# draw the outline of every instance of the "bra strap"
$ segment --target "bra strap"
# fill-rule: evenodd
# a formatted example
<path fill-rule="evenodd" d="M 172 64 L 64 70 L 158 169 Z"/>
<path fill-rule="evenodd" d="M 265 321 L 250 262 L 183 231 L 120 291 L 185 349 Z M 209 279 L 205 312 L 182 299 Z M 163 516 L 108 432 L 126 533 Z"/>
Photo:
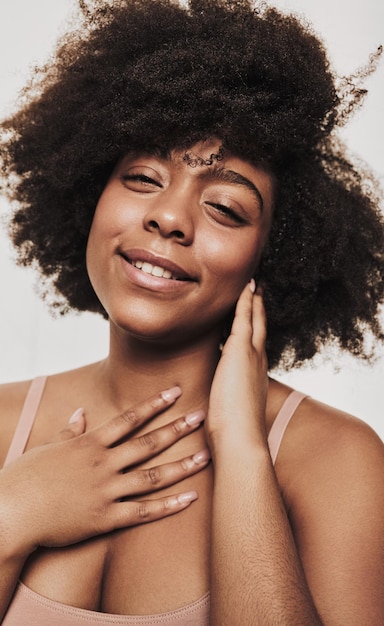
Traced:
<path fill-rule="evenodd" d="M 268 443 L 273 464 L 275 463 L 280 446 L 286 429 L 299 404 L 307 396 L 301 392 L 294 390 L 288 396 L 281 407 L 273 423 L 268 436 Z"/>
<path fill-rule="evenodd" d="M 31 383 L 26 397 L 14 435 L 6 457 L 4 465 L 6 465 L 17 458 L 23 453 L 32 429 L 35 418 L 44 389 L 47 377 L 36 377 Z"/>

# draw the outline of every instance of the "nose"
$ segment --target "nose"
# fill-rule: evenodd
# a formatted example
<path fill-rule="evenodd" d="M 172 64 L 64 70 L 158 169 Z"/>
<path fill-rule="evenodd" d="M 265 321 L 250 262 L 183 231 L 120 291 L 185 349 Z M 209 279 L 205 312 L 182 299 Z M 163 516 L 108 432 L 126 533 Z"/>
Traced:
<path fill-rule="evenodd" d="M 164 196 L 155 200 L 153 205 L 146 213 L 144 219 L 144 228 L 148 231 L 156 233 L 167 239 L 172 238 L 176 240 L 181 244 L 187 246 L 192 243 L 194 236 L 194 224 L 191 206 L 182 195 L 172 195 L 164 194 Z"/>

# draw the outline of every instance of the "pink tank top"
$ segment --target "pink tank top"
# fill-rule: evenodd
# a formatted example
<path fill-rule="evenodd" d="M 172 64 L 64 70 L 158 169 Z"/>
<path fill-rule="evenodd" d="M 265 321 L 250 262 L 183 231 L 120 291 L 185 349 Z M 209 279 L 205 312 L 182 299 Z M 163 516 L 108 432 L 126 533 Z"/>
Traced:
<path fill-rule="evenodd" d="M 72 607 L 50 600 L 31 590 L 19 581 L 5 617 L 2 622 L 2 626 L 21 626 L 25 624 L 29 626 L 83 626 L 95 624 L 101 626 L 117 625 L 126 626 L 152 626 L 159 624 L 178 626 L 209 626 L 209 592 L 196 601 L 181 608 L 169 612 L 153 615 L 132 616 L 103 613 Z M 23 453 L 31 431 L 44 389 L 46 377 L 39 377 L 32 382 L 23 407 L 13 439 L 4 464 L 9 463 Z M 273 463 L 276 459 L 285 430 L 298 405 L 304 399 L 305 395 L 297 391 L 292 391 L 283 404 L 273 424 L 268 437 L 268 443 Z"/>

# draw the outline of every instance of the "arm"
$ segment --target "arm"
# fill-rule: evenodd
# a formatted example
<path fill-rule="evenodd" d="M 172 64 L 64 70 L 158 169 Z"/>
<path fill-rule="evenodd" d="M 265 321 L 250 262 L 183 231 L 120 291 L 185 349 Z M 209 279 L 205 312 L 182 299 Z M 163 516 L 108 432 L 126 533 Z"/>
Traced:
<path fill-rule="evenodd" d="M 193 456 L 170 463 L 145 469 L 135 467 L 145 460 L 151 459 L 180 439 L 198 428 L 204 416 L 201 412 L 178 419 L 145 435 L 134 437 L 135 431 L 152 417 L 165 410 L 173 404 L 178 394 L 163 392 L 154 396 L 108 421 L 98 428 L 85 432 L 85 417 L 81 415 L 61 433 L 57 441 L 30 450 L 0 471 L 0 622 L 3 617 L 24 564 L 29 555 L 40 546 L 51 547 L 67 546 L 114 530 L 160 519 L 185 509 L 197 496 L 196 492 L 181 493 L 151 500 L 143 500 L 143 495 L 176 483 L 204 468 L 209 461 L 196 462 Z"/>
<path fill-rule="evenodd" d="M 302 565 L 299 559 L 286 513 L 276 482 L 274 472 L 267 454 L 253 450 L 237 450 L 231 449 L 233 462 L 228 462 L 230 455 L 226 455 L 226 460 L 215 457 L 215 490 L 213 511 L 212 548 L 212 625 L 224 624 L 239 625 L 259 624 L 263 626 L 281 624 L 293 626 L 317 626 L 322 624 L 318 616 L 305 579 Z"/>
<path fill-rule="evenodd" d="M 297 444 L 298 452 L 292 464 L 292 478 L 286 492 L 292 527 L 311 593 L 325 624 L 341 626 L 360 626 L 364 624 L 380 626 L 384 623 L 384 596 L 383 592 L 384 566 L 384 446 L 378 437 L 366 424 L 312 400 L 305 403 L 303 419 L 297 422 Z M 299 422 L 306 425 L 300 428 Z"/>
<path fill-rule="evenodd" d="M 240 298 L 232 331 L 219 364 L 212 388 L 209 413 L 206 423 L 215 471 L 212 531 L 212 626 L 260 624 L 264 626 L 282 624 L 292 626 L 359 626 L 366 624 L 381 626 L 384 622 L 384 445 L 365 423 L 313 401 L 305 401 L 299 410 L 304 418 L 292 421 L 276 467 L 272 467 L 268 451 L 265 429 L 266 366 L 264 350 L 265 320 L 260 296 L 252 298 L 247 288 Z"/>
<path fill-rule="evenodd" d="M 267 387 L 267 367 L 264 349 L 265 335 L 265 323 L 260 293 L 253 297 L 250 288 L 246 287 L 239 300 L 231 334 L 225 346 L 213 383 L 206 426 L 214 465 L 214 489 L 212 526 L 211 579 L 212 607 L 211 620 L 212 626 L 260 624 L 264 626 L 282 624 L 293 626 L 317 626 L 321 624 L 309 591 L 287 517 L 268 450 L 265 429 L 265 411 Z"/>

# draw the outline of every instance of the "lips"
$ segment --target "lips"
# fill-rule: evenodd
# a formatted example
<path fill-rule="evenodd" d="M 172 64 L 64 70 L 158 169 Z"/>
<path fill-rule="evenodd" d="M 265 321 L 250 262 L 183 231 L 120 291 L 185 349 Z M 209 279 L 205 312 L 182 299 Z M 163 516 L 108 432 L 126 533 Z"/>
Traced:
<path fill-rule="evenodd" d="M 178 265 L 168 259 L 153 254 L 145 250 L 135 250 L 119 250 L 118 253 L 131 265 L 147 274 L 155 277 L 169 280 L 184 281 L 192 281 L 195 279 Z"/>

